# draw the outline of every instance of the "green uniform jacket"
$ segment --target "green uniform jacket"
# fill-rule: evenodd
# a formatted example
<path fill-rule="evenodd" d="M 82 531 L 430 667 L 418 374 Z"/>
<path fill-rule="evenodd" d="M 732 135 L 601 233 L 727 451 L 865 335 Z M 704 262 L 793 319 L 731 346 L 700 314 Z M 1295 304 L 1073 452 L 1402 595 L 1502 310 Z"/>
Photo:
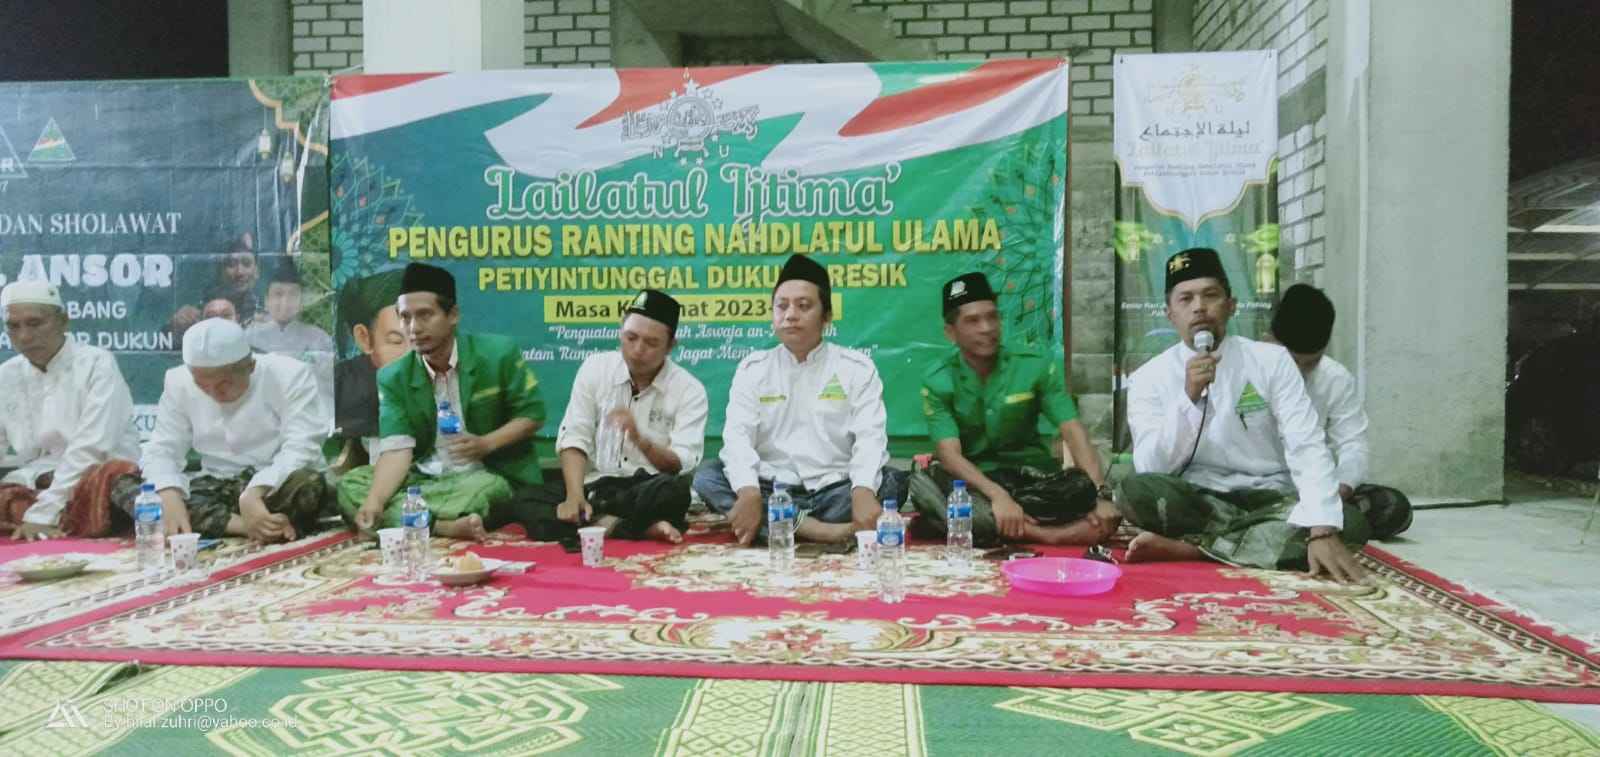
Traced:
<path fill-rule="evenodd" d="M 1077 407 L 1066 390 L 1061 364 L 1030 350 L 1002 346 L 995 369 L 985 381 L 978 376 L 956 351 L 932 365 L 925 375 L 922 388 L 923 408 L 931 441 L 959 438 L 963 456 L 985 471 L 1001 467 L 1029 466 L 1048 470 L 1058 466 L 1045 439 L 1054 437 L 1059 424 L 1077 418 Z M 1054 426 L 1046 431 L 1038 428 L 1041 416 Z"/>
<path fill-rule="evenodd" d="M 545 418 L 545 409 L 535 374 L 514 342 L 502 336 L 456 333 L 458 381 L 463 406 L 462 415 L 465 431 L 475 435 L 489 434 L 514 418 L 526 418 L 542 424 Z M 378 371 L 380 437 L 409 436 L 415 439 L 414 461 L 424 460 L 433 452 L 437 434 L 437 410 L 432 383 L 420 357 L 413 351 Z M 496 450 L 484 459 L 485 467 L 509 480 L 515 486 L 528 486 L 543 483 L 542 473 L 532 439 L 527 439 Z"/>

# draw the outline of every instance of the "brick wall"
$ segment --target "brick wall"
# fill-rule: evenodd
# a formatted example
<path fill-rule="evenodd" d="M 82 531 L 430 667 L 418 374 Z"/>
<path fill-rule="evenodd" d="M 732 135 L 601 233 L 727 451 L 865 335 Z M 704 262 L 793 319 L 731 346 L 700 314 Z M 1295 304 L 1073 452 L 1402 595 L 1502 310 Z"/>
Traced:
<path fill-rule="evenodd" d="M 529 67 L 606 67 L 610 65 L 610 0 L 529 0 L 525 5 L 525 64 Z"/>
<path fill-rule="evenodd" d="M 292 69 L 294 74 L 330 73 L 361 65 L 363 53 L 363 5 L 361 0 L 292 0 Z"/>
<path fill-rule="evenodd" d="M 524 62 L 529 67 L 602 67 L 610 65 L 610 0 L 527 0 L 524 10 Z M 293 73 L 298 74 L 328 73 L 362 65 L 362 0 L 292 0 Z"/>
<path fill-rule="evenodd" d="M 1152 0 L 978 0 L 970 2 L 955 0 L 855 0 L 856 7 L 884 12 L 893 19 L 898 37 L 931 39 L 938 56 L 945 59 L 1069 56 L 1072 63 L 1072 122 L 1075 127 L 1110 126 L 1112 114 L 1112 57 L 1115 52 L 1142 53 L 1152 52 Z"/>
<path fill-rule="evenodd" d="M 1283 285 L 1299 281 L 1320 284 L 1325 252 L 1324 196 L 1326 176 L 1324 149 L 1326 133 L 1326 66 L 1328 27 L 1328 0 L 1197 0 L 1194 6 L 1194 42 L 1199 51 L 1221 51 L 1271 48 L 1279 51 L 1279 191 L 1281 235 L 1280 259 Z"/>

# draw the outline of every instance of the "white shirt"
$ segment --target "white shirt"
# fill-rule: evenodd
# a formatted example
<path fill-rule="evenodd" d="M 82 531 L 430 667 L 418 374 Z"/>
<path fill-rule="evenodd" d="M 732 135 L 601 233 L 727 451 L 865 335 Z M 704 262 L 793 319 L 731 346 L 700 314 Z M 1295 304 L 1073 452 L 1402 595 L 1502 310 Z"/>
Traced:
<path fill-rule="evenodd" d="M 332 406 L 334 401 L 334 365 L 336 361 L 335 347 L 332 339 L 326 332 L 315 326 L 299 321 L 281 325 L 269 318 L 250 325 L 246 330 L 246 337 L 252 349 L 259 352 L 288 355 L 312 366 L 313 372 L 325 402 Z"/>
<path fill-rule="evenodd" d="M 640 434 L 658 445 L 665 444 L 680 461 L 680 473 L 689 471 L 699 464 L 703 453 L 708 404 L 706 391 L 699 380 L 668 358 L 650 385 L 635 397 L 628 369 L 621 352 L 596 353 L 585 359 L 577 373 L 556 440 L 557 451 L 572 448 L 583 451 L 589 460 L 585 483 L 602 477 L 631 476 L 640 468 L 654 474 L 660 472 L 632 441 L 623 441 L 621 460 L 611 467 L 600 468 L 595 449 L 595 440 L 601 424 L 610 411 L 620 408 L 630 408 Z"/>
<path fill-rule="evenodd" d="M 801 364 L 783 345 L 749 355 L 738 365 L 729 393 L 721 455 L 727 478 L 733 489 L 759 486 L 759 478 L 800 485 L 813 492 L 841 480 L 850 480 L 852 487 L 879 488 L 882 468 L 888 461 L 885 407 L 882 398 L 882 383 L 873 361 L 863 353 L 823 341 Z"/>
<path fill-rule="evenodd" d="M 1186 364 L 1196 352 L 1180 342 L 1149 361 L 1130 377 L 1128 420 L 1133 435 L 1135 469 L 1142 473 L 1177 474 L 1195 453 L 1182 478 L 1197 486 L 1211 490 L 1266 489 L 1298 493 L 1299 500 L 1287 520 L 1296 526 L 1343 526 L 1343 511 L 1334 476 L 1334 465 L 1324 439 L 1323 427 L 1290 354 L 1280 346 L 1228 335 L 1218 348 L 1220 359 L 1207 401 L 1191 402 L 1185 390 Z M 1205 404 L 1204 431 L 1199 429 Z M 1203 434 L 1196 449 L 1196 434 Z"/>
<path fill-rule="evenodd" d="M 436 371 L 420 354 L 412 353 L 402 359 L 415 359 L 421 362 L 433 386 L 436 407 L 443 402 L 449 402 L 452 409 L 464 419 L 464 409 L 460 397 L 458 362 L 458 342 L 453 340 L 448 366 L 442 373 Z M 465 470 L 478 466 L 450 466 L 442 455 L 442 446 L 437 439 L 432 452 L 425 460 L 415 462 L 417 469 L 427 475 L 437 477 L 450 470 Z M 376 446 L 379 453 L 402 449 L 415 449 L 416 439 L 408 434 L 381 438 Z"/>
<path fill-rule="evenodd" d="M 132 424 L 131 393 L 112 353 L 97 347 L 78 343 L 70 335 L 42 372 L 20 353 L 0 365 L 0 451 L 12 446 L 20 467 L 3 480 L 32 487 L 39 475 L 53 471 L 53 482 L 24 514 L 24 522 L 40 525 L 56 525 L 70 495 L 89 468 L 113 459 L 137 460 L 138 435 Z"/>
<path fill-rule="evenodd" d="M 321 443 L 331 422 L 332 411 L 321 398 L 309 367 L 290 357 L 258 353 L 248 389 L 239 399 L 223 406 L 200 391 L 186 365 L 168 369 L 158 407 L 154 432 L 144 445 L 141 466 L 146 481 L 154 484 L 157 490 L 176 488 L 187 498 L 189 478 L 184 472 L 187 455 L 191 448 L 200 455 L 201 475 L 231 477 L 248 467 L 257 469 L 248 487 L 266 487 L 270 495 L 296 469 L 322 467 Z"/>
<path fill-rule="evenodd" d="M 1355 378 L 1345 366 L 1325 355 L 1305 379 L 1307 391 L 1325 427 L 1327 444 L 1335 460 L 1337 481 L 1354 489 L 1367 481 L 1369 456 L 1366 435 L 1368 419 L 1359 397 Z"/>
<path fill-rule="evenodd" d="M 285 353 L 297 356 L 307 353 L 331 353 L 335 350 L 332 338 L 320 328 L 298 321 L 281 325 L 269 319 L 251 324 L 246 330 L 246 337 L 252 348 L 258 351 L 272 353 Z"/>

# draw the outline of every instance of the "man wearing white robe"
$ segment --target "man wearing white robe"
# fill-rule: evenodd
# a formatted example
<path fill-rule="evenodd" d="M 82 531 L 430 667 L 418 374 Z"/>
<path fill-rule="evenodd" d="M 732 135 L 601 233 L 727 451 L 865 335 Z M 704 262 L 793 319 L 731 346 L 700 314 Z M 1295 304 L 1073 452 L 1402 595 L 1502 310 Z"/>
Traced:
<path fill-rule="evenodd" d="M 5 475 L 0 490 L 0 525 L 19 540 L 63 536 L 104 536 L 113 526 L 108 497 L 110 479 L 134 470 L 139 441 L 132 423 L 132 396 L 114 357 L 106 350 L 76 341 L 69 334 L 69 319 L 57 287 L 41 281 L 17 281 L 0 290 L 0 308 L 10 346 L 20 353 L 0 365 L 0 453 L 11 447 L 17 467 Z"/>
<path fill-rule="evenodd" d="M 288 356 L 251 354 L 243 329 L 229 320 L 211 319 L 198 323 L 183 335 L 184 365 L 167 371 L 153 434 L 144 446 L 141 461 L 145 481 L 154 484 L 163 504 L 163 522 L 167 533 L 197 532 L 208 538 L 239 534 L 263 542 L 290 540 L 306 534 L 331 500 L 332 490 L 324 479 L 321 444 L 331 423 L 331 409 L 321 397 L 309 366 Z M 129 513 L 139 482 L 131 476 L 120 481 L 114 499 Z M 184 471 L 190 449 L 200 456 L 201 471 L 191 475 Z"/>

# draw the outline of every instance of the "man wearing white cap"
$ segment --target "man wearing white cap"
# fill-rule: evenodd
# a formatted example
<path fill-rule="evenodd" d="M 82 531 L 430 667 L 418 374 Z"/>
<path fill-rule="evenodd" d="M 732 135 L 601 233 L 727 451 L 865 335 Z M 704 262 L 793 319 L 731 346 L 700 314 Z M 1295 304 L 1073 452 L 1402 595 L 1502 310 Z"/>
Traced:
<path fill-rule="evenodd" d="M 291 357 L 267 354 L 252 356 L 241 326 L 225 319 L 207 319 L 188 329 L 183 336 L 183 365 L 167 371 L 153 434 L 144 446 L 141 460 L 144 478 L 155 486 L 163 504 L 163 523 L 168 534 L 194 531 L 210 538 L 234 534 L 265 542 L 295 539 L 311 530 L 332 492 L 319 470 L 324 466 L 320 445 L 331 423 L 331 410 L 319 393 L 310 367 Z M 112 500 L 129 513 L 139 482 L 130 476 L 118 481 Z M 198 453 L 202 468 L 194 475 L 184 473 L 189 450 Z"/>
<path fill-rule="evenodd" d="M 0 454 L 8 447 L 16 452 L 18 467 L 6 475 L 0 488 L 0 527 L 20 540 L 58 536 L 102 536 L 112 528 L 108 495 L 111 479 L 134 470 L 139 440 L 132 424 L 132 396 L 113 356 L 106 350 L 77 342 L 68 336 L 69 320 L 57 287 L 42 281 L 17 281 L 0 290 L 0 308 L 10 345 L 19 354 L 0 365 Z"/>

